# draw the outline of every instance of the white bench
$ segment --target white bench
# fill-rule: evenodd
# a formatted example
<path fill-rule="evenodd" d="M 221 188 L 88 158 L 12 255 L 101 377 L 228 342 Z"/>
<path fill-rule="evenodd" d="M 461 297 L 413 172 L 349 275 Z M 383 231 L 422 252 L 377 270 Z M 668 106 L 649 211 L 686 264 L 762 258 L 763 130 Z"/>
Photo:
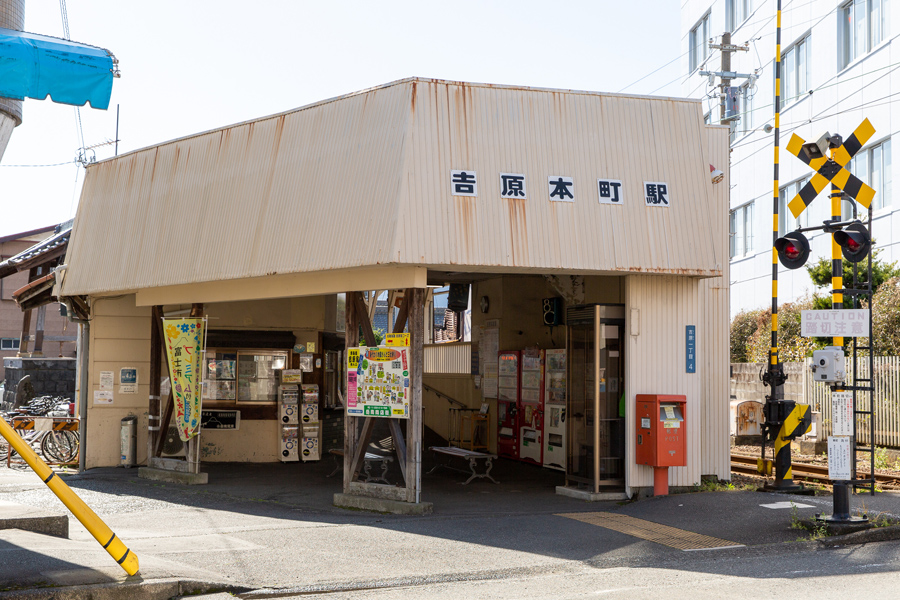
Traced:
<path fill-rule="evenodd" d="M 390 484 L 386 477 L 390 463 L 394 461 L 394 457 L 365 452 L 363 468 L 366 483 L 380 481 L 386 484 Z M 326 477 L 331 477 L 343 470 L 343 465 L 344 449 L 330 449 L 329 452 L 333 457 L 335 462 L 335 469 Z M 381 465 L 381 476 L 374 476 L 371 471 L 373 462 Z"/>
<path fill-rule="evenodd" d="M 491 454 L 454 447 L 429 447 L 434 456 L 436 464 L 428 473 L 429 475 L 439 468 L 444 468 L 464 473 L 470 475 L 463 485 L 470 483 L 474 478 L 485 478 L 490 480 L 495 483 L 500 484 L 489 474 L 492 468 L 492 460 L 498 456 Z M 468 460 L 469 471 L 451 466 L 449 463 L 455 459 Z M 478 465 L 481 461 L 485 468 L 483 473 L 478 473 Z M 439 456 L 446 456 L 446 462 L 442 463 L 437 460 Z"/>

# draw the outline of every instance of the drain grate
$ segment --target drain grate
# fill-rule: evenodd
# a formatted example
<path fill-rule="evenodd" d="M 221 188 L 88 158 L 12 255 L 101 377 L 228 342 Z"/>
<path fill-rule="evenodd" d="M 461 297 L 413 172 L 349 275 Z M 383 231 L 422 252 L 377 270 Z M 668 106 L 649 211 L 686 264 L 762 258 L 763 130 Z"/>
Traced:
<path fill-rule="evenodd" d="M 717 549 L 743 547 L 744 545 L 730 541 L 700 534 L 620 514 L 601 512 L 589 512 L 587 513 L 565 513 L 556 515 L 602 527 L 649 541 L 685 551 Z"/>

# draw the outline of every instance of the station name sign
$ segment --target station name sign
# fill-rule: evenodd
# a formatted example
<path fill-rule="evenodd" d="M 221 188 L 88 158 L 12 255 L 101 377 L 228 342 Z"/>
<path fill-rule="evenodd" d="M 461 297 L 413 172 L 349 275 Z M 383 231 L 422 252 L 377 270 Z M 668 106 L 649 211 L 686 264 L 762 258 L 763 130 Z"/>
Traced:
<path fill-rule="evenodd" d="M 547 180 L 547 199 L 552 202 L 566 202 L 575 203 L 576 197 L 574 177 L 562 175 L 548 175 Z M 501 198 L 523 200 L 529 198 L 525 174 L 501 172 L 495 184 L 499 188 Z M 451 194 L 457 196 L 479 197 L 478 187 L 479 183 L 477 172 L 473 170 L 450 170 Z M 607 205 L 622 205 L 625 201 L 624 183 L 620 180 L 614 179 L 597 179 L 595 189 L 599 203 Z M 671 201 L 668 182 L 648 182 L 644 181 L 642 195 L 645 206 L 668 207 Z"/>
<path fill-rule="evenodd" d="M 870 337 L 869 326 L 870 318 L 868 309 L 838 309 L 836 310 L 807 310 L 801 311 L 801 337 Z"/>

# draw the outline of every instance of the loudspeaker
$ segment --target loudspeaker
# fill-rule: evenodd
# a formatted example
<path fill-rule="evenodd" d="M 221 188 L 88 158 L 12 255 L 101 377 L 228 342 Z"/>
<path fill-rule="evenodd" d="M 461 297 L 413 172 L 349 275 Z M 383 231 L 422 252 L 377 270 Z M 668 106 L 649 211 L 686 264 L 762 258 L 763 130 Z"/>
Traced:
<path fill-rule="evenodd" d="M 448 309 L 454 312 L 462 312 L 468 310 L 469 284 L 450 284 L 448 296 Z"/>

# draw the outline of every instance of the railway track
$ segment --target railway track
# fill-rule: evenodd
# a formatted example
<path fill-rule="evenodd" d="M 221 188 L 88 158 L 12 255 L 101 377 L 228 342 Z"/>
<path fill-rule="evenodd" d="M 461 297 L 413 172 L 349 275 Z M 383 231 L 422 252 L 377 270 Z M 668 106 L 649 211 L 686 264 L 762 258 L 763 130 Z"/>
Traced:
<path fill-rule="evenodd" d="M 792 469 L 794 479 L 831 485 L 831 481 L 828 475 L 828 470 L 827 466 L 798 462 L 793 462 Z M 757 470 L 757 457 L 737 454 L 731 454 L 731 471 L 734 473 L 752 475 L 760 475 Z M 880 474 L 876 473 L 875 478 L 877 484 L 883 488 L 900 488 L 900 476 Z M 868 473 L 858 472 L 858 479 L 868 479 Z"/>

